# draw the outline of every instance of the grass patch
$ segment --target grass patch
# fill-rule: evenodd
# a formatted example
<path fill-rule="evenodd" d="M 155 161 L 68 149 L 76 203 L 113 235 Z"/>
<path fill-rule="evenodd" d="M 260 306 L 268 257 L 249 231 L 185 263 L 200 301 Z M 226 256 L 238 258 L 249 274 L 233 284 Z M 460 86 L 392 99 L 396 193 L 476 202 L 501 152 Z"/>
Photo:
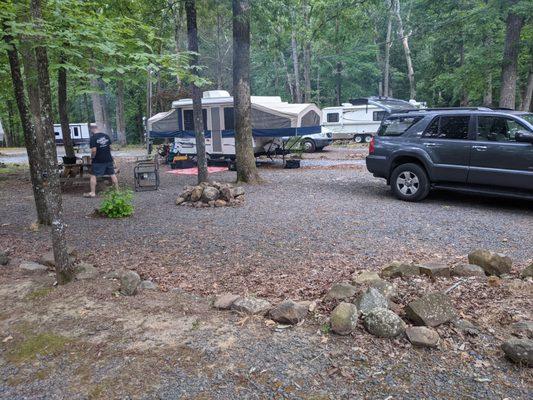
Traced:
<path fill-rule="evenodd" d="M 45 356 L 55 354 L 63 350 L 70 340 L 68 338 L 58 335 L 50 333 L 42 333 L 28 337 L 21 342 L 17 344 L 13 351 L 9 354 L 8 359 L 12 362 L 19 362 L 17 363 L 28 361 L 34 359 L 39 355 Z"/>
<path fill-rule="evenodd" d="M 53 288 L 49 287 L 45 287 L 43 288 L 37 289 L 28 294 L 25 298 L 28 300 L 34 300 L 42 298 L 48 296 L 53 290 Z"/>

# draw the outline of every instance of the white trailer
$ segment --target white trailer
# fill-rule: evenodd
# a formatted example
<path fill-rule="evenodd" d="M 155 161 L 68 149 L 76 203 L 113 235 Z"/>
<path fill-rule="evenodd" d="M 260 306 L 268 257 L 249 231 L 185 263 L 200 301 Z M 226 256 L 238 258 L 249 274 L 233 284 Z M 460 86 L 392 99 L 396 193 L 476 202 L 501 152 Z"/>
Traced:
<path fill-rule="evenodd" d="M 343 103 L 342 106 L 334 107 L 327 107 L 322 110 L 323 114 L 323 132 L 330 134 L 334 140 L 345 139 L 354 140 L 358 143 L 363 142 L 370 142 L 372 136 L 376 134 L 382 120 L 391 113 L 397 110 L 415 109 L 418 103 L 412 100 L 410 102 L 386 97 L 370 97 L 368 98 L 351 99 L 349 103 Z"/>
<path fill-rule="evenodd" d="M 313 136 L 317 135 L 327 137 L 321 133 L 321 111 L 315 104 L 291 104 L 284 102 L 277 96 L 251 96 L 252 110 L 252 124 L 253 146 L 255 155 L 274 154 L 284 148 L 284 142 L 291 136 Z M 203 92 L 202 106 L 206 152 L 210 159 L 222 158 L 235 159 L 235 140 L 233 99 L 227 91 L 217 90 Z M 196 145 L 194 132 L 192 99 L 181 99 L 172 103 L 172 110 L 154 115 L 148 121 L 148 138 L 174 138 L 176 149 L 180 154 L 189 155 L 196 155 Z"/>
<path fill-rule="evenodd" d="M 90 140 L 90 136 L 88 127 L 88 123 L 69 123 L 70 132 L 70 136 L 72 139 L 74 145 L 79 145 L 88 144 Z M 63 137 L 61 128 L 61 124 L 54 124 L 54 129 L 55 139 L 56 145 L 63 145 Z"/>

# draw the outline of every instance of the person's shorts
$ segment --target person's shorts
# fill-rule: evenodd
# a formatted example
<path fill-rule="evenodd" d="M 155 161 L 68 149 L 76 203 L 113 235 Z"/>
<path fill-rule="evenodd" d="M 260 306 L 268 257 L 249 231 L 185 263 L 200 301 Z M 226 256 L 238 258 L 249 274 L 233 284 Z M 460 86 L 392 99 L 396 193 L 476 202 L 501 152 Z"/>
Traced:
<path fill-rule="evenodd" d="M 96 176 L 113 175 L 115 174 L 114 164 L 113 162 L 109 162 L 107 163 L 93 163 L 92 166 L 92 175 Z"/>

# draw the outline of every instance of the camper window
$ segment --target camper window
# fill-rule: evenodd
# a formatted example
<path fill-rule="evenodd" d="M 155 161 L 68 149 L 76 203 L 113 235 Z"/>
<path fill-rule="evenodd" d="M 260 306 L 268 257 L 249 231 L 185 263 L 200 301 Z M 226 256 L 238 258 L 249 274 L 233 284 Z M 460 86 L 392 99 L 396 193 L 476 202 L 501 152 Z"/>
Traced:
<path fill-rule="evenodd" d="M 194 131 L 194 122 L 193 111 L 192 109 L 190 110 L 183 110 L 184 130 L 187 131 Z M 207 130 L 207 111 L 206 109 L 202 109 L 203 119 L 204 130 Z"/>
<path fill-rule="evenodd" d="M 73 131 L 74 137 L 79 137 L 79 132 L 78 127 L 73 127 Z"/>
<path fill-rule="evenodd" d="M 57 131 L 55 131 L 55 135 L 58 136 L 61 134 Z"/>
<path fill-rule="evenodd" d="M 374 111 L 373 114 L 373 120 L 376 121 L 382 121 L 387 114 L 387 112 L 385 111 Z"/>
<path fill-rule="evenodd" d="M 327 121 L 328 123 L 332 123 L 339 122 L 339 114 L 337 113 L 328 113 L 327 116 Z"/>
<path fill-rule="evenodd" d="M 234 108 L 232 107 L 227 107 L 229 108 L 224 108 L 224 129 L 227 130 L 233 130 L 234 128 Z"/>

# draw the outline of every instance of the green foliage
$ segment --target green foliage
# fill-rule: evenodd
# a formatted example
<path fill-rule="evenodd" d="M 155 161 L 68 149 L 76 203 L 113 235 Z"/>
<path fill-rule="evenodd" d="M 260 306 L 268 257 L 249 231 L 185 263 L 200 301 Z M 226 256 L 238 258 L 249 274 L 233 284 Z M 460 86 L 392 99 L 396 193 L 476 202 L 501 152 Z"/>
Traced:
<path fill-rule="evenodd" d="M 328 323 L 323 323 L 321 326 L 320 331 L 321 329 L 322 334 L 326 335 L 331 333 L 331 325 Z"/>
<path fill-rule="evenodd" d="M 21 342 L 17 344 L 13 351 L 8 354 L 9 360 L 13 362 L 24 362 L 32 360 L 39 355 L 44 356 L 58 353 L 63 350 L 65 346 L 69 343 L 69 339 L 62 336 L 50 333 L 43 333 L 27 337 Z"/>
<path fill-rule="evenodd" d="M 127 217 L 133 214 L 134 210 L 134 207 L 132 203 L 133 197 L 133 192 L 130 190 L 120 190 L 110 189 L 104 193 L 104 199 L 102 203 L 99 211 L 103 214 L 110 218 L 120 218 Z"/>

